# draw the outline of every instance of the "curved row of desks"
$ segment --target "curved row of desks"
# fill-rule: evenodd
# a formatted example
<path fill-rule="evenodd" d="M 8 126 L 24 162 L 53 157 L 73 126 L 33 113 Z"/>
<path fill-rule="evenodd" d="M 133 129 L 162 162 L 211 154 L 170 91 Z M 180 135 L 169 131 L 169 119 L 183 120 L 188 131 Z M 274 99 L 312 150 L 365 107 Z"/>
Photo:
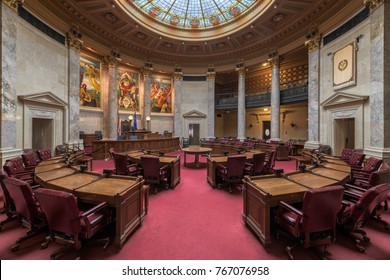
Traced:
<path fill-rule="evenodd" d="M 83 171 L 75 167 L 66 165 L 64 157 L 57 157 L 40 163 L 35 169 L 35 179 L 42 187 L 47 188 L 64 191 L 71 192 L 82 201 L 95 204 L 106 201 L 113 210 L 113 220 L 115 223 L 115 238 L 114 242 L 120 249 L 128 238 L 141 224 L 147 212 L 148 204 L 148 187 L 143 185 L 144 181 L 142 177 L 135 177 L 111 175 L 106 175 L 98 173 Z"/>

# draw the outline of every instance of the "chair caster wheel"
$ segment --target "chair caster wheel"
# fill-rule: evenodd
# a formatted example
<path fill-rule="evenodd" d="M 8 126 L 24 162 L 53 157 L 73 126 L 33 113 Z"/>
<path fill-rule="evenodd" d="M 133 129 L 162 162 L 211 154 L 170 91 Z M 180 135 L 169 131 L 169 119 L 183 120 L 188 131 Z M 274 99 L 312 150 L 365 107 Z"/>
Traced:
<path fill-rule="evenodd" d="M 19 250 L 20 244 L 16 244 L 12 246 L 11 249 L 12 252 L 15 252 Z"/>
<path fill-rule="evenodd" d="M 370 242 L 370 238 L 366 236 L 363 236 L 363 240 L 367 242 Z"/>

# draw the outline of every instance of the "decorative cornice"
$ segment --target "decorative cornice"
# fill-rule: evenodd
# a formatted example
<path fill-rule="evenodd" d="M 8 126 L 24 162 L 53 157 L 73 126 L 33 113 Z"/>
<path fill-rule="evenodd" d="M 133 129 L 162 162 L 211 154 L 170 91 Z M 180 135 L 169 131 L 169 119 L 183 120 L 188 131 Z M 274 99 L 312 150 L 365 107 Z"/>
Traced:
<path fill-rule="evenodd" d="M 104 57 L 103 58 L 103 65 L 106 67 L 117 67 L 118 63 L 121 61 L 120 54 L 119 52 L 114 49 L 111 52 L 111 54 Z"/>
<path fill-rule="evenodd" d="M 183 73 L 181 69 L 180 65 L 176 65 L 173 73 L 172 76 L 174 80 L 182 80 L 183 76 Z"/>
<path fill-rule="evenodd" d="M 67 34 L 67 39 L 68 47 L 75 50 L 75 51 L 80 52 L 80 50 L 83 44 L 83 42 L 81 39 L 82 35 L 79 29 L 78 25 L 74 24 L 70 30 Z"/>
<path fill-rule="evenodd" d="M 308 48 L 308 51 L 309 53 L 313 51 L 318 50 L 320 47 L 321 37 L 322 36 L 318 35 L 312 38 L 311 38 L 305 42 L 305 46 L 309 47 Z"/>
<path fill-rule="evenodd" d="M 24 1 L 25 0 L 3 0 L 4 3 L 8 6 L 16 13 L 18 12 L 18 7 L 19 5 L 23 5 Z"/>
<path fill-rule="evenodd" d="M 364 5 L 368 7 L 369 7 L 371 13 L 373 12 L 383 4 L 384 4 L 385 0 L 364 0 Z"/>

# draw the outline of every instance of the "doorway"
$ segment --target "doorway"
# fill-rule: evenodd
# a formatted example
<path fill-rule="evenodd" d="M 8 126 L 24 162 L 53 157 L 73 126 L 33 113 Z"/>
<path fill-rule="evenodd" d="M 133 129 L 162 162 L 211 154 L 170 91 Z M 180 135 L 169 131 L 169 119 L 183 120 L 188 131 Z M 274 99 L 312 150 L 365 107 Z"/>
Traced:
<path fill-rule="evenodd" d="M 263 140 L 269 140 L 271 135 L 270 134 L 270 130 L 271 126 L 270 121 L 263 121 Z"/>
<path fill-rule="evenodd" d="M 343 119 L 335 119 L 334 133 L 335 141 L 335 151 L 334 151 L 336 155 L 340 155 L 343 148 L 355 149 L 355 118 L 345 118 Z"/>
<path fill-rule="evenodd" d="M 53 132 L 53 120 L 49 119 L 33 118 L 32 121 L 32 148 L 37 150 L 40 149 L 48 149 L 52 150 L 53 148 L 53 141 L 54 137 Z"/>
<path fill-rule="evenodd" d="M 189 145 L 199 145 L 200 136 L 200 125 L 198 124 L 189 124 Z"/>

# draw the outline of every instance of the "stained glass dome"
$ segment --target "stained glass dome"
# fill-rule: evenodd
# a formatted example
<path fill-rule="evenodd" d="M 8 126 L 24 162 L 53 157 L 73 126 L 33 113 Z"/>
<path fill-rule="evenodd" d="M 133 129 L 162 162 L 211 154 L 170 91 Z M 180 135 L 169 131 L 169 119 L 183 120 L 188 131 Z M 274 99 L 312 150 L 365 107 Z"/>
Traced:
<path fill-rule="evenodd" d="M 245 14 L 255 3 L 262 2 L 261 0 L 133 0 L 132 3 L 144 13 L 151 17 L 169 25 L 185 29 L 208 29 L 222 25 L 232 20 Z"/>

